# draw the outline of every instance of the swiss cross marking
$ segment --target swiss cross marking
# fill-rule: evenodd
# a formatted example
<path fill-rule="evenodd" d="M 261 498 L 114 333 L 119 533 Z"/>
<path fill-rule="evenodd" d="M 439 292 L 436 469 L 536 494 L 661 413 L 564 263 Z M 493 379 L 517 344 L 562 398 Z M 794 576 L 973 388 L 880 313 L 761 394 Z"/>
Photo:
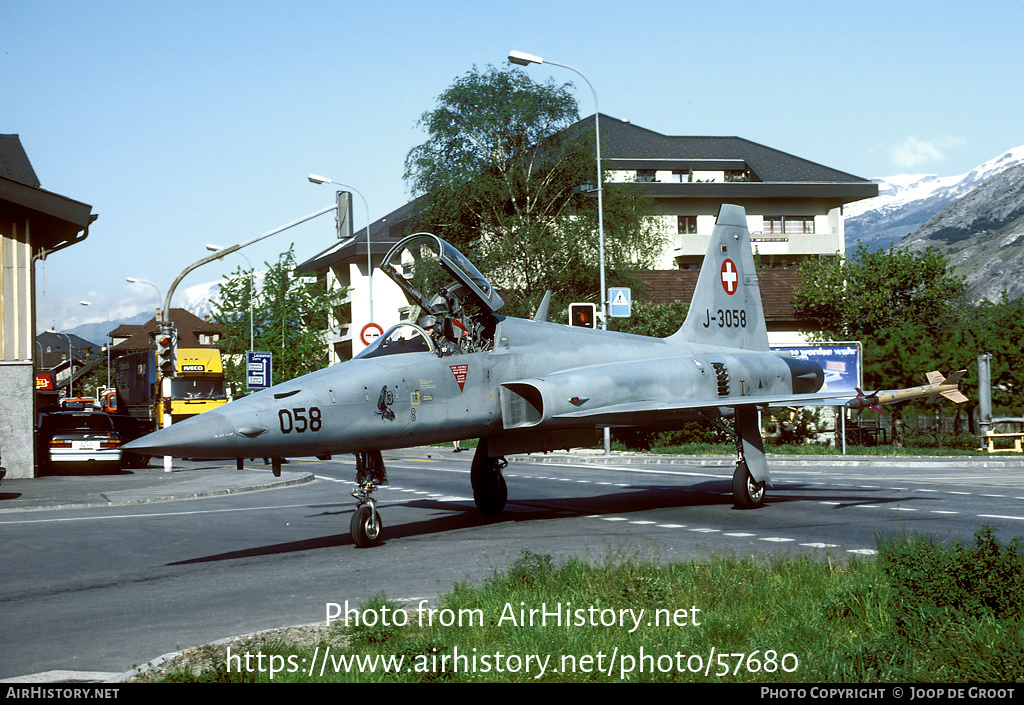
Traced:
<path fill-rule="evenodd" d="M 723 288 L 727 294 L 731 296 L 736 293 L 738 284 L 738 272 L 732 260 L 727 258 L 723 262 L 721 268 L 721 280 Z"/>

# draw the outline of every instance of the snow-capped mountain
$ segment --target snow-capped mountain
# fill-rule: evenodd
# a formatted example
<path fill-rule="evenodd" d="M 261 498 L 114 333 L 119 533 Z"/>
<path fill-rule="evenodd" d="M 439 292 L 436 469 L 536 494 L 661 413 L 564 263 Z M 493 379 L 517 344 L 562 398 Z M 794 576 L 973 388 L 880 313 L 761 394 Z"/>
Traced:
<path fill-rule="evenodd" d="M 183 308 L 200 318 L 205 318 L 212 314 L 214 306 L 219 299 L 221 285 L 223 280 L 198 284 L 176 291 L 173 300 L 173 308 Z M 141 325 L 154 318 L 155 310 L 151 308 L 132 316 L 111 320 L 83 324 L 68 331 L 90 341 L 103 341 L 107 339 L 108 333 L 122 324 Z M 255 286 L 258 291 L 262 285 L 263 272 L 255 272 Z"/>
<path fill-rule="evenodd" d="M 998 303 L 1004 291 L 1011 301 L 1024 296 L 1024 164 L 1019 164 L 1001 172 L 939 212 L 923 226 L 897 244 L 899 250 L 917 251 L 932 247 L 946 254 L 957 275 L 964 277 L 974 300 L 986 299 Z"/>
<path fill-rule="evenodd" d="M 200 318 L 204 318 L 212 313 L 215 302 L 219 299 L 221 280 L 218 281 L 194 285 L 176 293 L 174 301 L 174 307 L 183 308 Z"/>
<path fill-rule="evenodd" d="M 878 197 L 850 204 L 844 208 L 847 249 L 852 253 L 858 240 L 867 245 L 870 250 L 885 249 L 914 232 L 941 210 L 1007 169 L 1024 162 L 1024 145 L 1010 150 L 964 174 L 945 177 L 934 175 L 908 174 L 872 179 L 880 185 Z"/>

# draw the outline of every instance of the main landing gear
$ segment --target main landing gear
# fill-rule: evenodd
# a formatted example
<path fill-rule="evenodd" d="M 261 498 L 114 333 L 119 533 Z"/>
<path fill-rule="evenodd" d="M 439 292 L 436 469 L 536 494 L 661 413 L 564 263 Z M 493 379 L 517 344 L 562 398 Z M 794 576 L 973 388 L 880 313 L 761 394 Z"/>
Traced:
<path fill-rule="evenodd" d="M 475 502 L 479 510 L 486 515 L 496 514 L 502 511 L 507 501 L 507 487 L 506 482 L 502 475 L 503 468 L 508 465 L 504 457 L 488 457 L 486 438 L 480 438 L 471 466 L 471 481 Z"/>
<path fill-rule="evenodd" d="M 357 506 L 351 518 L 350 528 L 352 539 L 357 547 L 364 548 L 379 545 L 383 539 L 383 524 L 375 505 L 375 501 L 371 496 L 377 487 L 388 482 L 385 469 L 380 451 L 370 451 L 356 454 L 357 473 L 356 478 L 357 488 L 351 491 L 352 496 L 357 499 Z"/>
<path fill-rule="evenodd" d="M 757 508 L 763 506 L 765 501 L 766 491 L 764 482 L 756 482 L 753 478 L 744 459 L 740 458 L 737 462 L 732 481 L 732 488 L 736 504 L 739 508 L 748 509 Z"/>
<path fill-rule="evenodd" d="M 760 423 L 756 407 L 748 405 L 735 406 L 735 433 L 737 460 L 732 482 L 732 487 L 736 506 L 742 509 L 752 509 L 764 506 L 766 494 L 766 485 L 770 485 L 770 476 L 760 430 Z"/>

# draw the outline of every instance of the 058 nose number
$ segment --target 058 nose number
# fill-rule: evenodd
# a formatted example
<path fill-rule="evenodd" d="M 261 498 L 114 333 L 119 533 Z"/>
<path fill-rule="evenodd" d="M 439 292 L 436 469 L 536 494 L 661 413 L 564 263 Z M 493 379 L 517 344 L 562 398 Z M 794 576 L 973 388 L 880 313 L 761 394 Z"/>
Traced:
<path fill-rule="evenodd" d="M 322 419 L 321 410 L 316 406 L 307 408 L 281 409 L 278 413 L 281 431 L 284 435 L 293 432 L 302 433 L 307 431 L 314 432 L 320 431 L 322 427 Z"/>

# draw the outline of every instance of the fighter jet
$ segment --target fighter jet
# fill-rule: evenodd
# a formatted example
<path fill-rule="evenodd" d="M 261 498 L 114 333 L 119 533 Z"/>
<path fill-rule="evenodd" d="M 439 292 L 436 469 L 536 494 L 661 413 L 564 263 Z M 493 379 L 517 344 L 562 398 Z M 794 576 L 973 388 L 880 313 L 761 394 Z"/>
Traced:
<path fill-rule="evenodd" d="M 733 205 L 721 206 L 686 319 L 676 333 L 664 339 L 551 323 L 542 312 L 532 320 L 501 316 L 503 300 L 497 291 L 457 248 L 433 234 L 417 233 L 394 245 L 379 268 L 400 286 L 423 317 L 395 325 L 351 360 L 284 383 L 171 426 L 124 446 L 131 452 L 182 457 L 248 458 L 272 457 L 274 474 L 280 474 L 281 457 L 355 454 L 357 507 L 351 519 L 352 540 L 362 548 L 383 541 L 383 526 L 372 495 L 387 479 L 381 450 L 472 438 L 480 439 L 470 470 L 475 505 L 485 514 L 499 513 L 506 505 L 505 455 L 593 445 L 595 427 L 671 427 L 699 418 L 731 428 L 737 447 L 732 493 L 741 508 L 761 507 L 772 483 L 760 432 L 759 411 L 771 406 L 838 405 L 850 401 L 864 407 L 847 393 L 820 394 L 824 376 L 819 364 L 770 351 L 744 208 Z"/>

